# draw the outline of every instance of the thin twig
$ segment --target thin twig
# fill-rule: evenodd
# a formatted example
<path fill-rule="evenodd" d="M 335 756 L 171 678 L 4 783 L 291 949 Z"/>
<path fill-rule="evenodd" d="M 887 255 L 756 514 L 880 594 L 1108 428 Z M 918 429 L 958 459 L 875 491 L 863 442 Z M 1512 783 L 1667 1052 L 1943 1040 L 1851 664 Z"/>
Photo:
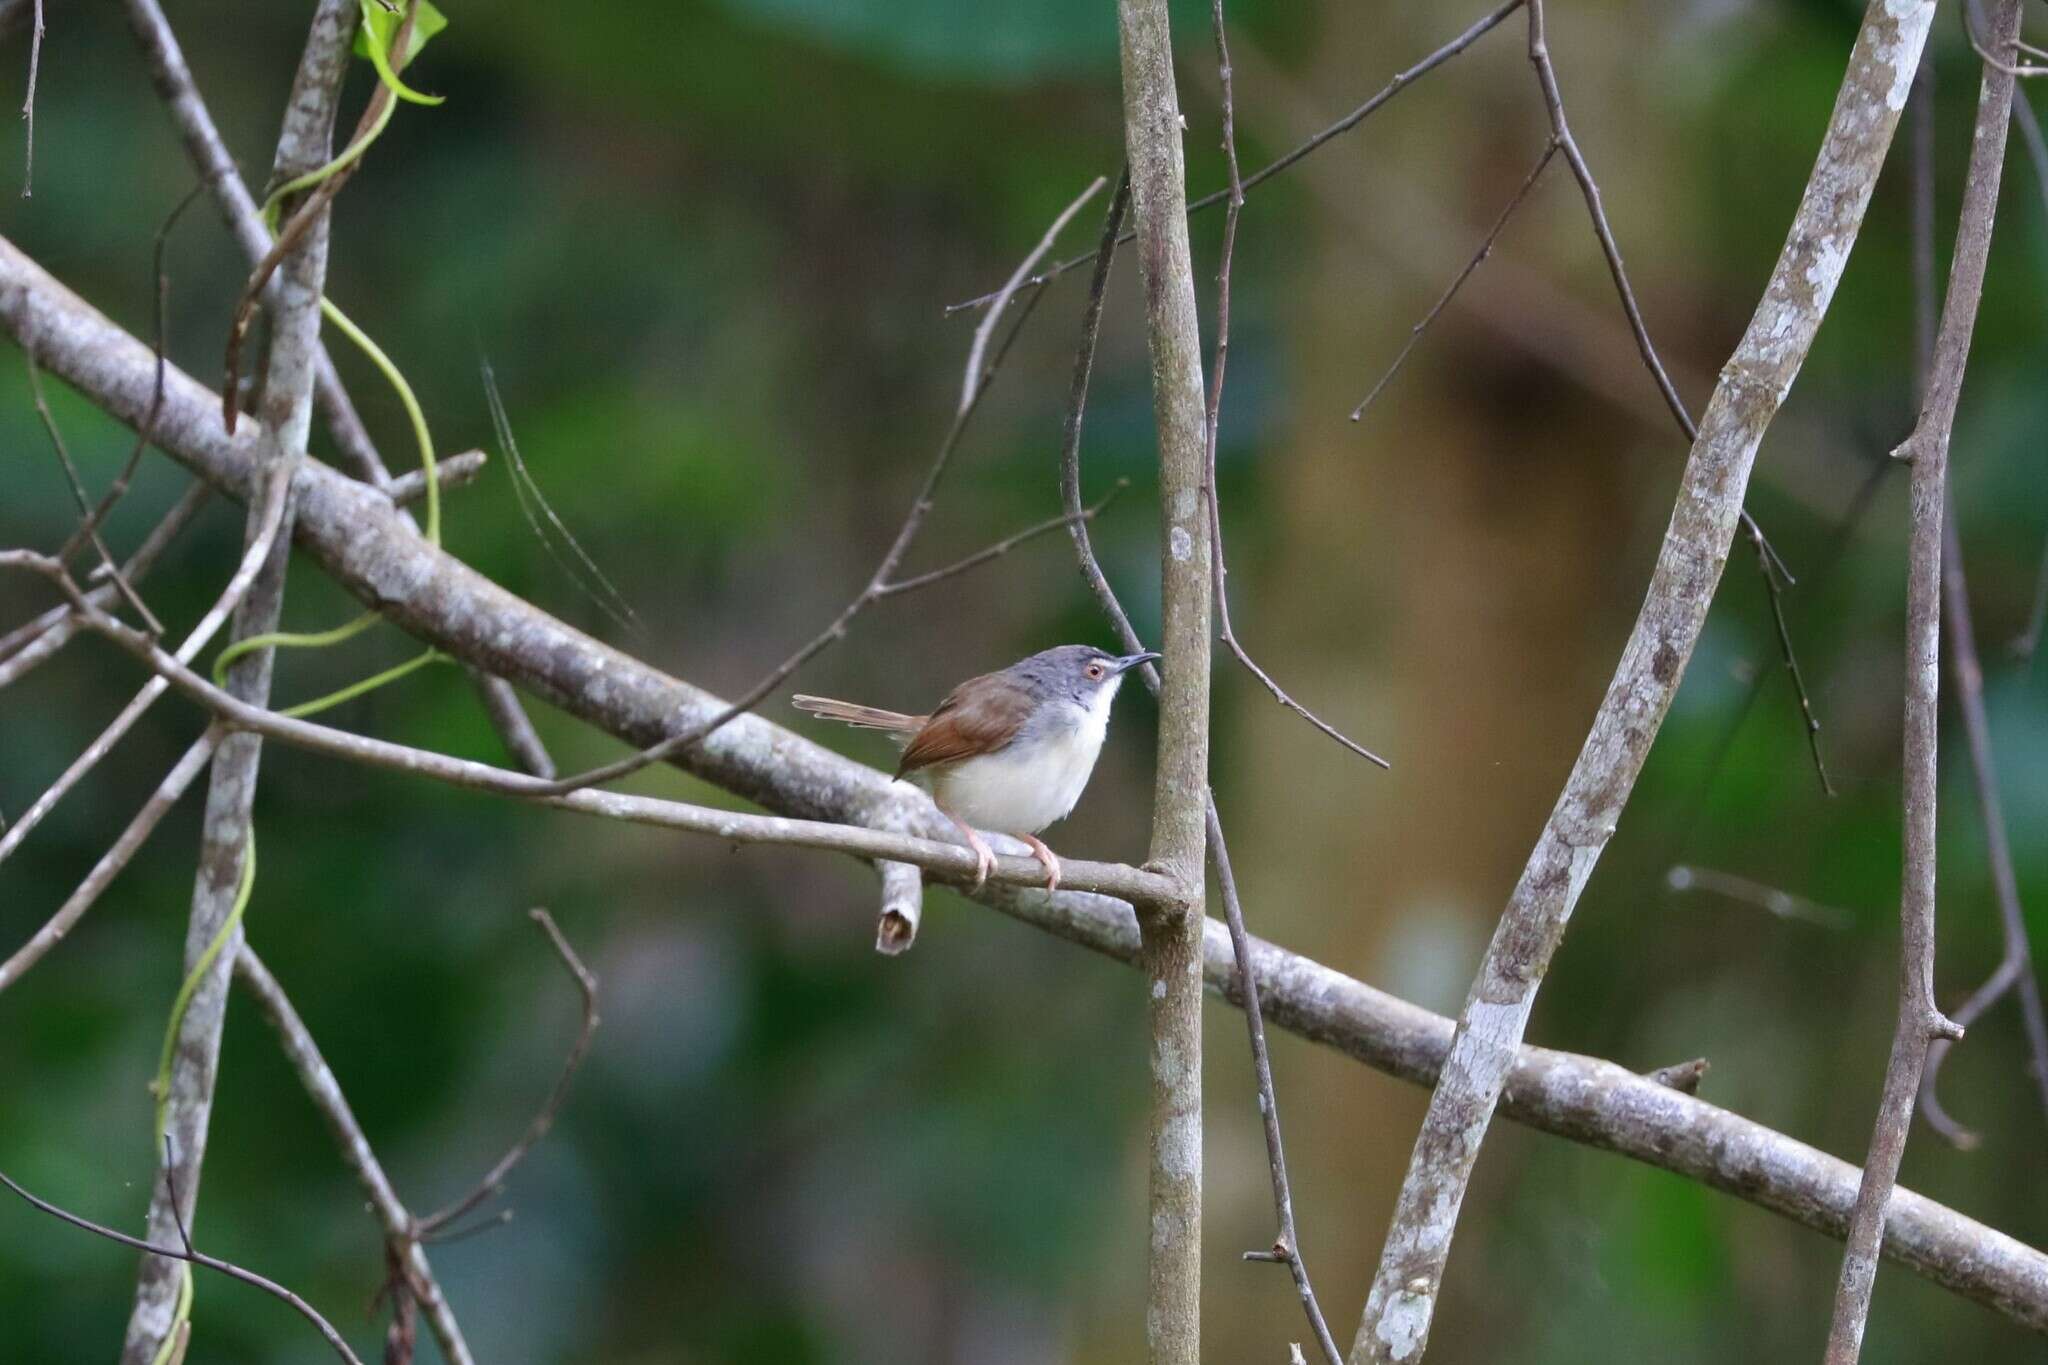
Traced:
<path fill-rule="evenodd" d="M 152 339 L 156 371 L 151 404 L 122 470 L 57 556 L 66 562 L 84 539 L 92 537 L 127 490 L 154 433 L 163 402 L 165 359 L 164 355 L 168 285 L 165 257 L 169 235 L 185 212 L 205 189 L 203 182 L 195 185 L 172 209 L 156 233 L 152 249 L 153 304 Z"/>
<path fill-rule="evenodd" d="M 883 593 L 933 507 L 936 491 L 968 424 L 1025 323 L 1044 293 L 1033 293 L 965 402 L 959 407 L 907 515 L 866 585 L 823 630 L 813 637 L 718 714 L 623 759 L 553 782 L 550 793 L 560 795 L 615 780 L 671 757 L 699 743 L 759 703 L 812 658 L 845 635 L 852 620 Z M 1056 220 L 1055 229 L 1069 221 L 1075 211 L 1102 187 L 1100 177 Z M 1026 259 L 1025 270 L 1048 250 L 1057 232 L 1048 232 Z"/>
<path fill-rule="evenodd" d="M 2048 140 L 2044 135 L 2039 119 L 2027 99 L 2016 97 L 2013 103 L 2013 118 L 2020 131 L 2026 148 L 2036 190 L 2044 211 L 2048 213 Z M 2044 546 L 2036 576 L 2036 589 L 2026 628 L 2008 647 L 2016 657 L 2031 662 L 2048 625 L 2048 546 Z"/>
<path fill-rule="evenodd" d="M 154 1244 L 112 1229 L 68 1211 L 28 1191 L 5 1173 L 0 1171 L 0 1183 L 33 1207 L 73 1226 L 120 1244 L 152 1255 L 205 1267 L 238 1281 L 257 1288 L 285 1302 L 314 1326 L 345 1363 L 363 1365 L 331 1323 L 296 1293 L 273 1280 L 235 1264 L 193 1249 L 182 1222 L 177 1227 L 183 1246 L 175 1247 Z"/>
<path fill-rule="evenodd" d="M 1068 513 L 1037 523 L 943 567 L 885 584 L 877 592 L 877 598 L 886 598 L 923 589 L 980 566 L 1039 536 L 1082 522 L 1091 521 L 1111 504 L 1129 485 L 1128 478 L 1119 478 L 1101 499 L 1077 513 Z"/>
<path fill-rule="evenodd" d="M 1544 151 L 1488 231 L 1479 247 L 1424 316 L 1411 327 L 1408 338 L 1391 363 L 1350 415 L 1353 422 L 1359 422 L 1366 411 L 1399 371 L 1424 334 L 1453 299 L 1468 279 L 1490 256 L 1508 222 L 1535 186 L 1559 150 L 1560 144 L 1554 136 L 1546 143 Z"/>
<path fill-rule="evenodd" d="M 0 964 L 0 992 L 4 992 L 64 938 L 126 866 L 175 803 L 205 769 L 226 732 L 221 726 L 210 727 L 178 760 L 127 827 L 104 852 L 84 880 L 53 916 L 21 947 Z"/>
<path fill-rule="evenodd" d="M 263 567 L 270 562 L 285 521 L 291 470 L 281 465 L 266 470 L 260 498 L 248 512 L 253 537 L 234 575 L 215 603 L 192 630 L 173 657 L 180 666 L 193 660 L 254 590 Z M 5 862 L 56 804 L 94 768 L 161 696 L 168 685 L 162 677 L 151 680 L 0 839 L 0 864 Z M 99 609 L 82 595 L 73 603 L 74 613 Z M 26 651 L 6 668 L 22 664 Z"/>
<path fill-rule="evenodd" d="M 1854 926 L 1857 917 L 1844 910 L 1815 902 L 1782 889 L 1727 872 L 1688 864 L 1678 864 L 1669 868 L 1665 875 L 1665 885 L 1674 892 L 1702 891 L 1744 904 L 1754 906 L 1782 919 L 1800 921 L 1836 931 L 1846 931 Z"/>
<path fill-rule="evenodd" d="M 2033 972 L 2030 945 L 1999 787 L 1952 488 L 1948 495 L 1944 527 L 1942 589 L 1950 665 L 1962 720 L 2003 940 L 2002 959 L 1987 978 L 1950 1017 L 1965 1030 L 2005 995 L 2017 992 L 2029 1059 L 2028 1069 L 2048 1114 L 2048 1030 L 2039 983 Z M 1916 354 L 1916 384 L 1924 395 L 1932 367 L 1936 321 L 1934 223 L 1932 63 L 1924 63 L 1913 97 L 1913 241 Z M 1936 1132 L 1961 1150 L 1976 1148 L 1980 1137 L 1949 1114 L 1939 1099 L 1939 1072 L 1954 1044 L 1943 1037 L 1930 1041 L 1918 1097 L 1920 1112 Z M 2032 154 L 2041 134 L 2028 103 L 2015 94 L 2012 113 Z M 2036 159 L 2037 181 L 2043 167 Z M 2048 193 L 2048 179 L 2039 184 Z"/>
<path fill-rule="evenodd" d="M 1212 25 L 1218 50 L 1224 146 L 1229 177 L 1228 200 L 1218 273 L 1216 337 L 1204 426 L 1205 467 L 1203 481 L 1208 513 L 1212 585 L 1221 638 L 1239 664 L 1254 676 L 1283 707 L 1292 711 L 1347 750 L 1385 769 L 1390 766 L 1386 760 L 1347 736 L 1290 695 L 1252 655 L 1237 636 L 1230 611 L 1217 472 L 1217 453 L 1222 394 L 1227 370 L 1230 318 L 1230 275 L 1244 191 L 1237 155 L 1233 83 L 1219 0 Z"/>
<path fill-rule="evenodd" d="M 1544 0 L 1527 0 L 1528 53 L 1547 112 L 1553 138 L 1578 182 L 1587 211 L 1639 355 L 1689 446 L 1698 442 L 1699 430 L 1656 349 L 1627 275 L 1617 240 L 1606 215 L 1599 187 L 1570 129 L 1547 40 Z M 1812 759 L 1825 794 L 1835 794 L 1823 760 L 1819 739 L 1820 725 L 1795 656 L 1781 601 L 1783 589 L 1796 583 L 1793 575 L 1746 507 L 1740 513 L 1741 528 L 1758 558 L 1783 659 L 1801 710 Z"/>
<path fill-rule="evenodd" d="M 58 554 L 60 560 L 69 557 L 66 553 L 80 534 L 90 540 L 100 557 L 101 565 L 122 597 L 154 636 L 162 636 L 165 628 L 127 580 L 93 522 L 93 511 L 79 474 L 47 402 L 33 350 L 23 351 L 33 404 L 52 445 L 81 518 L 79 530 Z"/>
<path fill-rule="evenodd" d="M 1205 838 L 1238 965 L 1248 1037 L 1272 1185 L 1277 1227 L 1272 1252 L 1288 1266 L 1312 1331 L 1329 1365 L 1344 1365 L 1316 1296 L 1301 1253 L 1256 980 L 1251 972 L 1249 937 L 1212 787 L 1203 791 Z M 1212 0 L 1212 30 L 1217 56 L 1222 132 L 1230 190 L 1217 277 L 1216 332 L 1204 428 L 1204 482 L 1208 504 L 1212 557 L 1212 589 L 1225 642 L 1243 666 L 1266 683 L 1275 696 L 1355 751 L 1373 757 L 1300 708 L 1277 687 L 1236 640 L 1229 612 L 1217 473 L 1218 434 L 1228 357 L 1232 264 L 1243 199 L 1235 125 L 1234 74 L 1230 57 L 1223 0 Z M 1076 397 L 1076 430 L 1084 391 Z M 1099 324 L 1099 310 L 1091 315 L 1091 326 Z"/>
<path fill-rule="evenodd" d="M 1235 960 L 1255 1079 L 1278 1227 L 1270 1253 L 1246 1253 L 1246 1259 L 1273 1259 L 1287 1265 L 1313 1334 L 1330 1365 L 1342 1365 L 1343 1359 L 1313 1289 L 1296 1228 L 1289 1175 L 1285 1159 L 1277 1101 L 1256 978 L 1251 966 L 1251 945 L 1223 831 L 1211 791 L 1206 812 L 1207 837 Z"/>
<path fill-rule="evenodd" d="M 1401 72 L 1362 104 L 1242 181 L 1242 191 L 1248 191 L 1286 170 L 1337 137 L 1352 130 L 1415 81 L 1454 58 L 1516 11 L 1525 0 L 1507 0 L 1449 41 Z M 1094 252 L 1069 258 L 1023 281 L 1023 286 L 1041 290 L 1047 283 L 1097 259 Z M 1232 191 L 1228 186 L 1192 201 L 1187 207 L 1190 215 L 1229 201 Z M 991 304 L 1001 291 L 992 292 L 946 306 L 946 316 Z M 1135 230 L 1116 237 L 1117 248 L 1135 240 Z"/>
<path fill-rule="evenodd" d="M 571 532 L 533 479 L 520 451 L 490 362 L 484 358 L 480 363 L 480 374 L 494 431 L 508 468 L 516 502 L 535 538 L 563 572 L 618 625 L 644 639 L 646 630 L 630 603 Z M 564 545 L 572 559 L 563 554 Z"/>
<path fill-rule="evenodd" d="M 2030 1073 L 2044 1110 L 2048 1115 L 2048 1018 L 2033 968 L 2029 939 L 1998 782 L 1953 497 L 1950 493 L 1944 530 L 1943 595 L 1951 673 L 1964 726 L 1974 789 L 1984 829 L 1993 891 L 2000 918 L 2003 944 L 2001 960 L 1987 979 L 1950 1016 L 1958 1028 L 1968 1030 L 1984 1012 L 2007 995 L 2016 993 L 2022 1017 Z M 1921 1112 L 1931 1127 L 1960 1149 L 1977 1147 L 1979 1136 L 1950 1116 L 1939 1101 L 1938 1076 L 1953 1043 L 1945 1037 L 1930 1041 L 1918 1095 Z"/>
<path fill-rule="evenodd" d="M 25 124 L 25 156 L 22 198 L 32 198 L 32 188 L 34 149 L 34 110 L 41 49 L 45 30 L 43 0 L 33 0 L 33 14 L 30 55 L 25 98 L 21 113 Z"/>
<path fill-rule="evenodd" d="M 1898 1014 L 1870 1146 L 1850 1224 L 1827 1337 L 1826 1365 L 1856 1365 L 1867 1326 L 1888 1207 L 1905 1147 L 1930 1042 L 1938 1038 L 1960 1039 L 1963 1030 L 1940 1011 L 1934 996 L 1940 645 L 1949 446 L 1982 293 L 2016 83 L 2012 73 L 1987 64 L 1982 80 L 1946 295 L 1918 419 L 1899 453 L 1912 461 L 1908 561 L 1903 760 L 1903 856 Z M 2002 0 L 1997 24 L 2001 36 L 2018 36 L 2022 0 Z"/>
<path fill-rule="evenodd" d="M 597 1013 L 597 981 L 572 948 L 548 912 L 538 906 L 529 911 L 529 917 L 544 932 L 581 993 L 582 1007 L 580 1028 L 552 1091 L 521 1136 L 468 1193 L 416 1222 L 415 1235 L 425 1241 L 502 1192 L 507 1176 L 548 1133 L 566 1102 L 570 1086 L 587 1053 L 600 1019 Z"/>
<path fill-rule="evenodd" d="M 975 329 L 963 373 L 958 415 L 963 416 L 973 406 L 979 389 L 983 358 L 996 323 L 1032 267 L 1049 251 L 1075 215 L 1107 183 L 1103 177 L 1097 177 L 1080 196 L 1069 204 L 1047 229 L 1037 246 L 1017 267 L 996 294 L 992 303 Z"/>
<path fill-rule="evenodd" d="M 423 1249 L 412 1235 L 412 1217 L 382 1166 L 333 1073 L 285 991 L 252 948 L 245 942 L 235 961 L 235 977 L 253 995 L 308 1096 L 333 1137 L 342 1158 L 363 1188 L 371 1211 L 384 1231 L 389 1262 L 399 1270 L 405 1303 L 397 1309 L 400 1315 L 415 1301 L 424 1306 L 429 1327 L 448 1365 L 473 1365 L 473 1356 Z"/>
<path fill-rule="evenodd" d="M 132 585 L 138 585 L 147 577 L 171 542 L 189 526 L 211 497 L 214 490 L 202 480 L 194 480 L 145 537 L 140 547 L 122 564 L 122 571 Z M 4 666 L 70 617 L 68 604 L 52 608 L 0 638 L 0 689 L 13 680 Z M 96 605 L 106 605 L 116 594 L 111 582 L 102 581 L 88 593 Z M 96 571 L 90 577 L 96 580 L 105 577 Z"/>

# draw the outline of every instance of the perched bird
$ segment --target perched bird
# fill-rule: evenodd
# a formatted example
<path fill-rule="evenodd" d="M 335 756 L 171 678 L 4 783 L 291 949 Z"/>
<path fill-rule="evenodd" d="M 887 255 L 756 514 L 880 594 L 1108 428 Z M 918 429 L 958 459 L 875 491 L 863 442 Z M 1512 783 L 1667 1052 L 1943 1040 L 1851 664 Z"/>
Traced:
<path fill-rule="evenodd" d="M 816 696 L 798 695 L 791 700 L 797 709 L 858 727 L 888 732 L 905 748 L 896 776 L 914 778 L 928 789 L 938 807 L 961 831 L 978 860 L 975 890 L 984 883 L 996 857 L 978 830 L 1010 834 L 1028 844 L 1047 872 L 1047 890 L 1057 889 L 1061 874 L 1059 859 L 1036 835 L 1071 812 L 1089 779 L 1103 745 L 1110 709 L 1127 670 L 1162 656 L 1150 651 L 1120 657 L 1090 646 L 1066 645 L 1036 653 L 1005 669 L 969 679 L 953 689 L 930 715 L 905 714 Z"/>

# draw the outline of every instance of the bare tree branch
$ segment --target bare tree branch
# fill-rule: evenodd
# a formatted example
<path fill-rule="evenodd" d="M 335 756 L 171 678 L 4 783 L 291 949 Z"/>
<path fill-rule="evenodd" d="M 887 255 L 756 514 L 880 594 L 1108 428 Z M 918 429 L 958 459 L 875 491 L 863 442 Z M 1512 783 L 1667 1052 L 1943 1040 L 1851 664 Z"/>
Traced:
<path fill-rule="evenodd" d="M 1124 126 L 1131 206 L 1145 297 L 1159 471 L 1162 594 L 1160 719 L 1149 864 L 1177 887 L 1175 896 L 1141 907 L 1151 1069 L 1147 1345 L 1152 1365 L 1198 1365 L 1200 1357 L 1200 1245 L 1202 1190 L 1202 1051 L 1200 953 L 1203 917 L 1210 694 L 1211 530 L 1205 498 L 1205 411 L 1201 348 L 1188 232 L 1180 107 L 1175 82 L 1167 0 L 1119 0 Z"/>
<path fill-rule="evenodd" d="M 0 1183 L 33 1207 L 64 1222 L 117 1243 L 162 1258 L 199 1265 L 265 1291 L 288 1304 L 311 1323 L 347 1365 L 363 1365 L 329 1321 L 296 1293 L 260 1274 L 195 1250 L 183 1225 L 177 1229 L 181 1246 L 154 1244 L 114 1230 L 70 1212 L 30 1192 L 5 1174 L 0 1172 Z"/>
<path fill-rule="evenodd" d="M 30 54 L 25 98 L 21 113 L 25 126 L 24 178 L 22 192 L 23 199 L 32 197 L 32 187 L 34 152 L 34 109 L 40 56 L 45 30 L 43 0 L 33 0 L 33 9 Z"/>
<path fill-rule="evenodd" d="M 1508 222 L 1538 182 L 1560 148 L 1560 141 L 1553 136 L 1526 177 L 1496 219 L 1479 246 L 1443 293 L 1419 321 L 1411 327 L 1409 336 L 1390 364 L 1350 415 L 1352 422 L 1359 422 L 1367 410 L 1398 372 L 1423 335 L 1441 314 L 1472 274 L 1487 260 Z"/>
<path fill-rule="evenodd" d="M 978 866 L 975 854 L 963 846 L 875 828 L 751 814 L 588 788 L 557 796 L 552 782 L 523 773 L 335 729 L 251 703 L 190 670 L 141 632 L 90 606 L 54 560 L 25 551 L 0 551 L 0 568 L 19 568 L 59 577 L 89 627 L 136 656 L 166 683 L 211 711 L 227 731 L 270 739 L 366 766 L 427 777 L 448 784 L 592 815 L 713 836 L 727 841 L 804 847 L 912 863 L 949 879 L 971 882 Z M 1062 886 L 1117 895 L 1144 905 L 1177 901 L 1180 886 L 1157 871 L 1075 859 L 1062 876 Z M 1044 885 L 1043 867 L 1034 858 L 1000 857 L 988 880 L 1004 884 Z"/>
<path fill-rule="evenodd" d="M 2012 858 L 1983 693 L 1983 676 L 1974 628 L 1952 488 L 1948 496 L 1943 549 L 1943 607 L 1959 713 L 1962 717 L 2002 931 L 2003 953 L 1997 968 L 1951 1017 L 1964 1030 L 2008 993 L 2017 993 L 2026 1039 L 2031 1076 L 2048 1114 L 2048 1019 L 2044 1013 L 2039 981 L 2033 973 L 2029 940 Z M 1922 401 L 1931 375 L 1937 323 L 1937 279 L 1934 248 L 1933 63 L 1923 62 L 1910 107 L 1914 118 L 1912 248 L 1915 305 L 1916 375 Z M 1960 1149 L 1976 1147 L 1979 1136 L 1950 1116 L 1939 1100 L 1939 1072 L 1953 1044 L 1942 1037 L 1930 1042 L 1919 1094 L 1920 1111 L 1931 1127 Z M 2048 150 L 2028 102 L 2015 91 L 2012 114 L 2030 154 L 2038 189 L 2048 197 Z M 2038 632 L 2039 597 L 2033 629 Z"/>
<path fill-rule="evenodd" d="M 218 727 L 210 727 L 175 764 L 132 821 L 103 854 L 83 882 L 46 923 L 0 965 L 0 993 L 5 991 L 68 934 L 128 863 L 172 807 L 208 765 L 226 731 Z"/>
<path fill-rule="evenodd" d="M 1385 766 L 1383 761 L 1328 726 L 1286 694 L 1238 643 L 1230 617 L 1217 470 L 1218 439 L 1229 348 L 1232 263 L 1244 194 L 1236 138 L 1234 80 L 1222 0 L 1212 0 L 1212 30 L 1216 50 L 1224 151 L 1230 191 L 1217 276 L 1215 340 L 1204 429 L 1204 477 L 1212 555 L 1212 588 L 1222 638 L 1235 657 L 1279 699 L 1349 749 Z M 1269 1257 L 1288 1266 L 1313 1335 L 1329 1365 L 1343 1365 L 1300 1251 L 1274 1087 L 1256 982 L 1249 972 L 1249 938 L 1213 788 L 1203 794 L 1205 837 L 1238 968 L 1257 1096 L 1275 1204 L 1276 1233 L 1271 1251 L 1247 1253 L 1247 1259 Z M 1078 498 L 1078 434 L 1086 393 L 1084 364 L 1071 397 L 1074 407 L 1069 420 L 1077 442 L 1066 454 L 1073 469 L 1071 481 Z M 1083 536 L 1075 542 L 1086 569 L 1113 604 L 1113 596 Z M 1100 319 L 1100 298 L 1092 299 L 1081 349 L 1092 354 Z M 1115 242 L 1112 230 L 1099 249 L 1097 288 L 1103 283 Z M 1128 634 L 1128 620 L 1119 608 L 1110 614 Z M 1070 480 L 1063 464 L 1063 484 Z"/>
<path fill-rule="evenodd" d="M 404 1268 L 408 1291 L 420 1302 L 447 1365 L 474 1365 L 474 1358 L 413 1229 L 412 1217 L 383 1169 L 333 1073 L 284 990 L 253 949 L 244 942 L 234 964 L 235 974 L 256 1000 L 300 1082 L 334 1138 L 344 1162 L 358 1180 L 393 1252 Z"/>
<path fill-rule="evenodd" d="M 192 1224 L 209 1128 L 230 971 L 240 944 L 240 930 L 228 921 L 246 862 L 261 743 L 255 735 L 232 735 L 223 741 L 210 769 L 204 827 L 183 959 L 187 977 L 207 959 L 217 935 L 228 933 L 226 948 L 214 954 L 179 1022 L 168 1092 L 159 1102 L 174 1157 L 149 1212 L 150 1239 L 160 1243 L 175 1226 Z M 286 487 L 302 458 L 311 424 L 314 366 L 327 259 L 328 219 L 322 216 L 280 272 L 260 414 L 267 441 L 260 458 L 267 478 Z M 360 11 L 352 0 L 321 0 L 312 20 L 304 54 L 287 103 L 274 164 L 279 180 L 312 171 L 328 160 L 340 86 Z M 251 512 L 244 534 L 248 544 L 271 542 L 248 594 L 235 612 L 232 639 L 248 639 L 276 631 L 281 611 L 293 508 L 282 503 L 274 526 L 262 510 Z M 158 1258 L 144 1257 L 122 1352 L 122 1365 L 148 1365 L 177 1323 L 180 1282 L 189 1271 Z M 269 696 L 273 650 L 254 649 L 232 665 L 226 678 L 232 695 L 261 706 Z"/>
<path fill-rule="evenodd" d="M 1868 1321 L 1886 1209 L 1907 1140 L 1929 1044 L 1936 1038 L 1960 1039 L 1963 1030 L 1940 1012 L 1934 997 L 1939 686 L 1943 549 L 1949 446 L 1983 286 L 2003 165 L 2016 77 L 1989 62 L 1983 75 L 1947 291 L 1919 417 L 1898 454 L 1912 461 L 1908 574 L 1903 763 L 1903 859 L 1898 1017 L 1881 1098 L 1839 1277 L 1825 1356 L 1828 1365 L 1855 1365 Z M 2002 0 L 1996 30 L 2008 42 L 2018 39 L 2022 0 Z"/>
<path fill-rule="evenodd" d="M 582 1003 L 580 1029 L 553 1088 L 526 1130 L 469 1192 L 417 1222 L 415 1237 L 429 1239 L 484 1203 L 499 1195 L 509 1174 L 548 1133 L 565 1104 L 571 1084 L 586 1055 L 599 1022 L 597 1010 L 597 981 L 575 952 L 545 908 L 530 909 L 529 917 L 543 931 L 578 989 Z"/>
<path fill-rule="evenodd" d="M 1806 356 L 1856 238 L 1931 20 L 1931 1 L 1874 0 L 1865 17 L 1813 172 L 1773 273 L 1743 339 L 1724 369 L 1688 458 L 1676 505 L 1641 612 L 1581 752 L 1499 922 L 1461 1014 L 1457 1036 L 1416 1143 L 1352 1352 L 1352 1360 L 1410 1365 L 1423 1356 L 1460 1206 L 1542 979 L 1577 901 L 1615 827 L 1695 646 L 1742 513 L 1742 500 L 1759 444 Z"/>

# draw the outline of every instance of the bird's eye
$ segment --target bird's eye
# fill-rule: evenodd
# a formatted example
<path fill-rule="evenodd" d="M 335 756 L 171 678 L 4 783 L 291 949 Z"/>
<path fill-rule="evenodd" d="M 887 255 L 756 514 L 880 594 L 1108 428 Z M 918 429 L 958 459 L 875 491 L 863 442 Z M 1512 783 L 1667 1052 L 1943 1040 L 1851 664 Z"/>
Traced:
<path fill-rule="evenodd" d="M 1104 667 L 1099 663 L 1090 663 L 1085 670 L 1086 676 L 1093 680 L 1100 680 L 1104 675 Z"/>

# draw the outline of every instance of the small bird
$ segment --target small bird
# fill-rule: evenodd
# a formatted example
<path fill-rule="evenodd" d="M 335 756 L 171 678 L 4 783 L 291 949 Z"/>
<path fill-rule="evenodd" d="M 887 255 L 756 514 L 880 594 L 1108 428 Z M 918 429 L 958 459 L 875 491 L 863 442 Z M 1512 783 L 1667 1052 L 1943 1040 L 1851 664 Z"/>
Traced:
<path fill-rule="evenodd" d="M 928 788 L 936 805 L 960 830 L 978 859 L 974 890 L 984 883 L 996 859 L 978 828 L 1012 835 L 1027 843 L 1047 873 L 1047 891 L 1057 889 L 1062 872 L 1058 858 L 1036 835 L 1071 811 L 1085 788 L 1103 745 L 1110 709 L 1127 670 L 1162 657 L 1151 650 L 1121 657 L 1084 644 L 1043 650 L 1003 670 L 972 678 L 954 688 L 930 715 L 905 714 L 811 695 L 793 696 L 796 709 L 862 728 L 885 731 L 905 747 L 896 778 L 912 776 Z"/>

